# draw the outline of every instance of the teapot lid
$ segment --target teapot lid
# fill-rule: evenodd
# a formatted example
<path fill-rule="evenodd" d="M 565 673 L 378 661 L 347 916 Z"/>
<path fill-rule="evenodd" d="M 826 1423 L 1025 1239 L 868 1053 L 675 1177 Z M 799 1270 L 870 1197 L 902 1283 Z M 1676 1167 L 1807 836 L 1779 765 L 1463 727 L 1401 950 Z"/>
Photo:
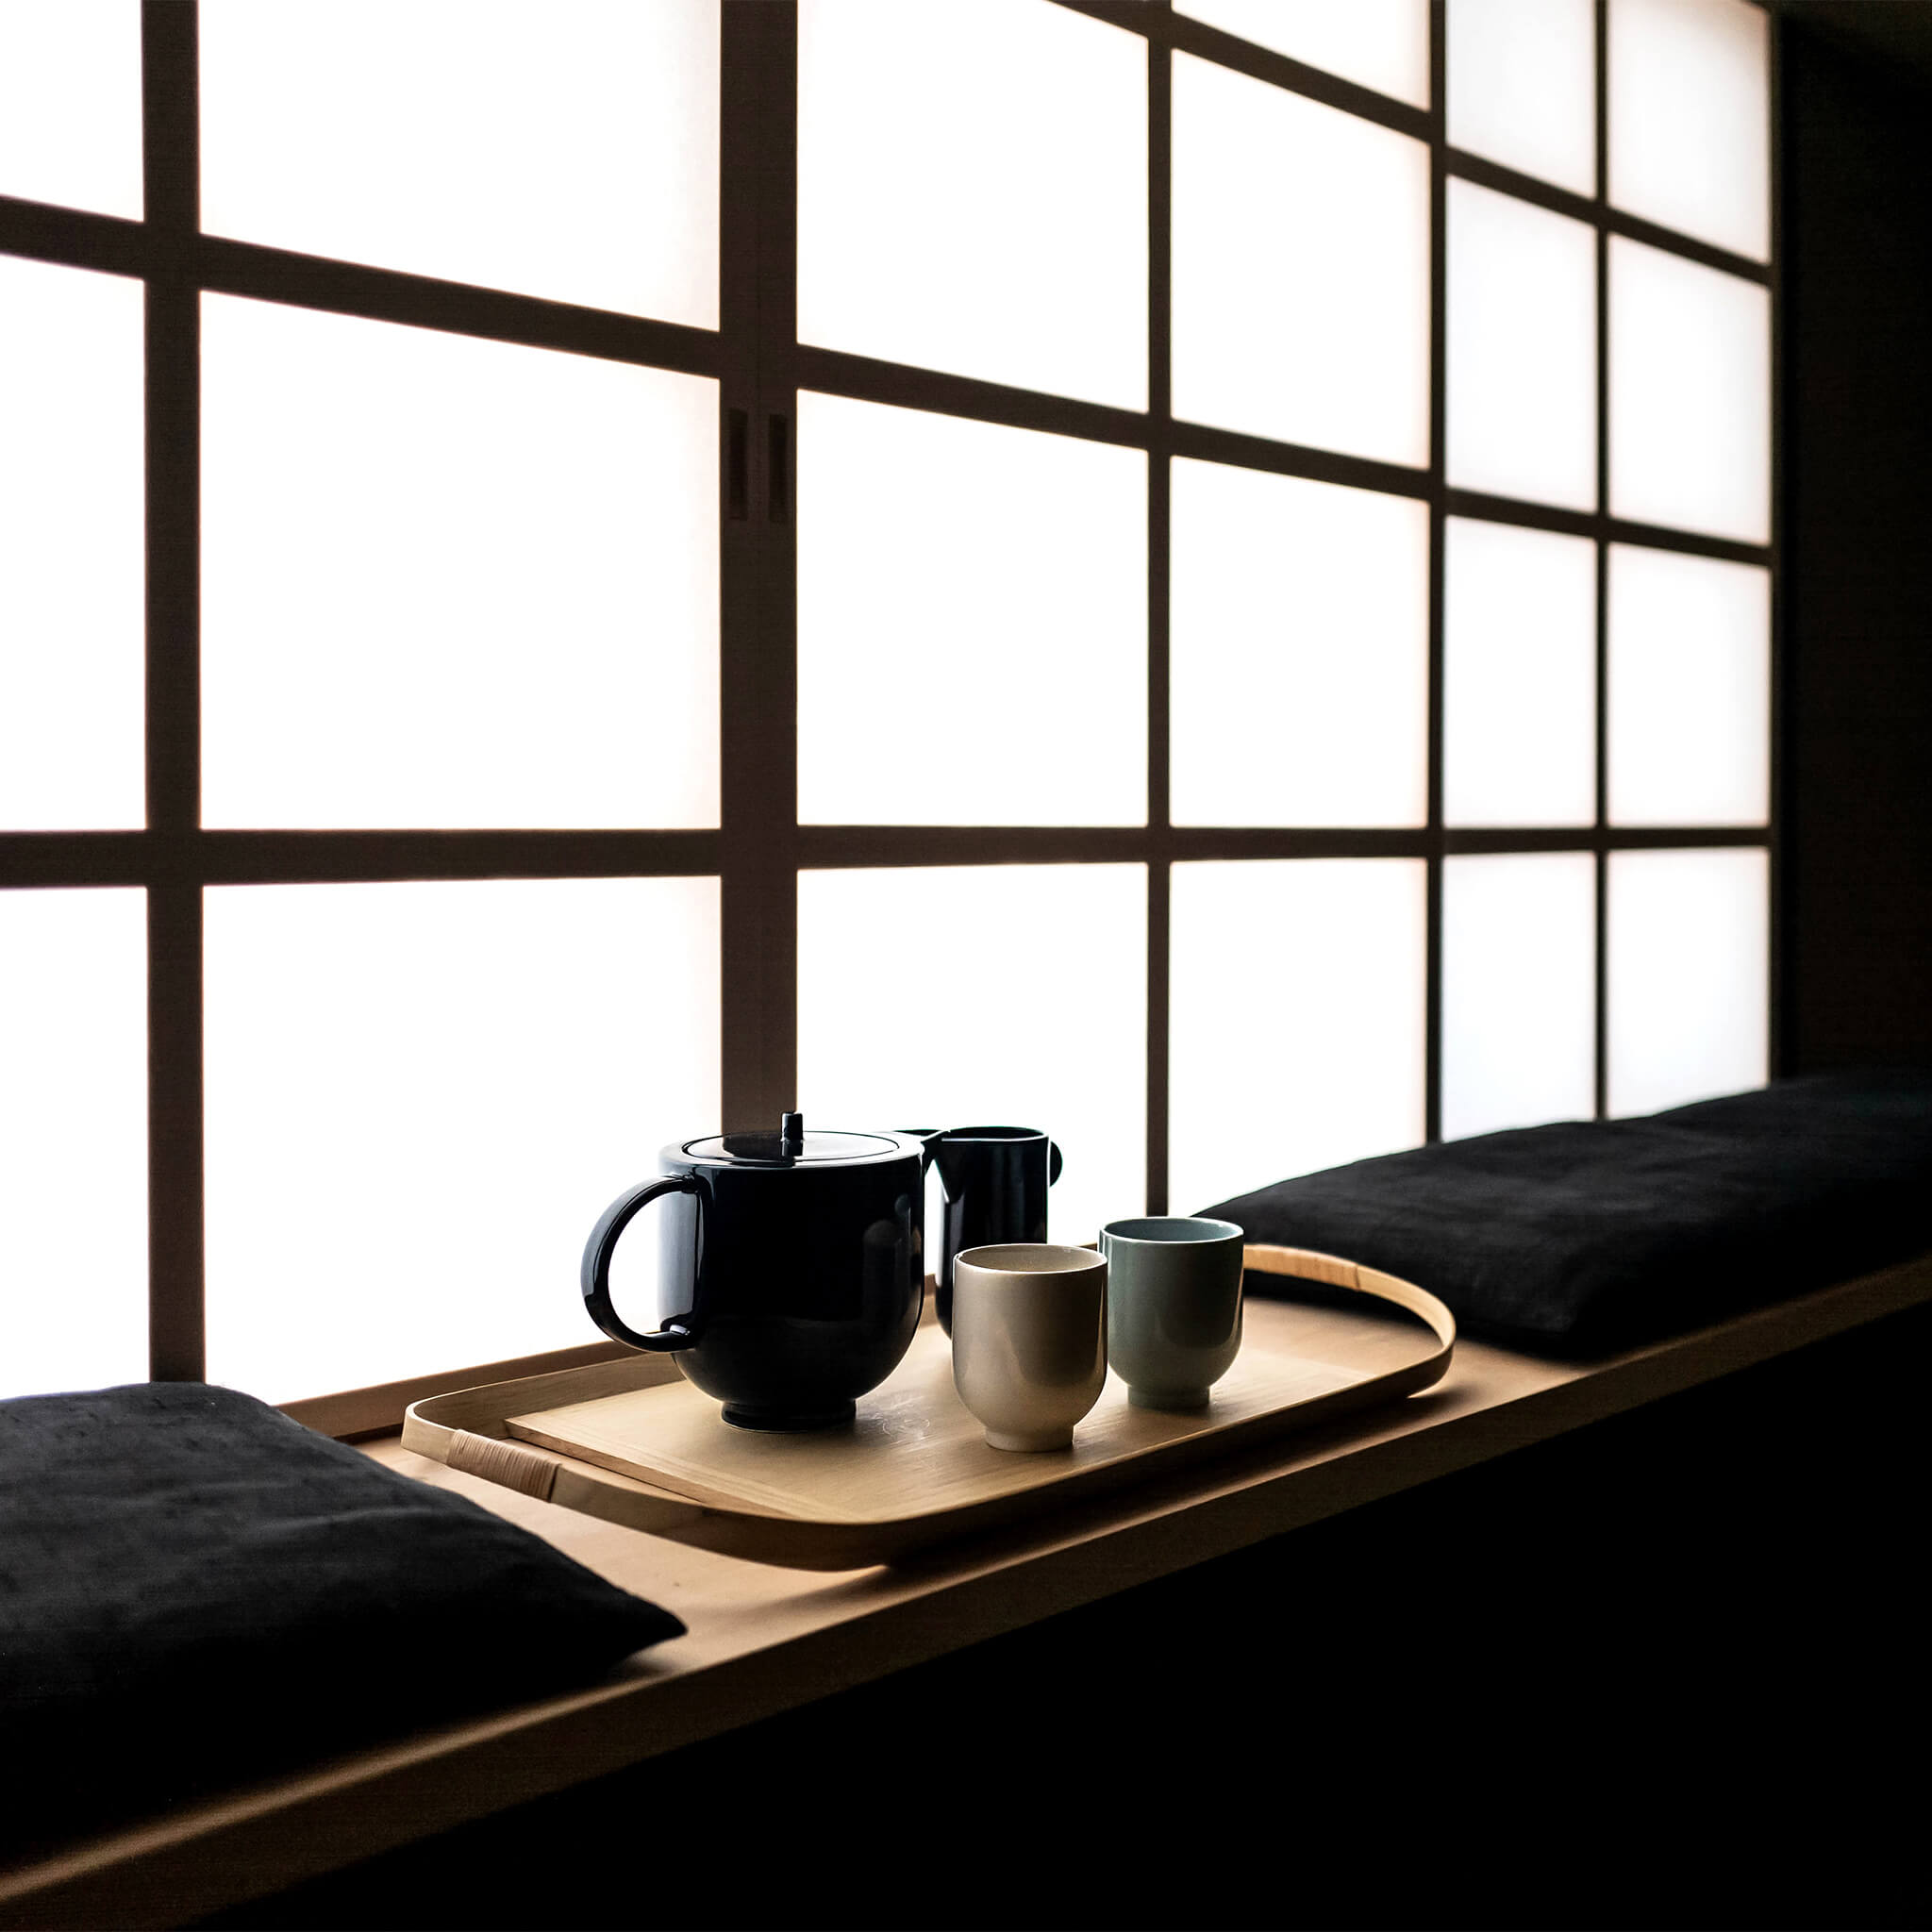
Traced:
<path fill-rule="evenodd" d="M 777 1132 L 731 1133 L 715 1135 L 683 1143 L 681 1152 L 690 1158 L 727 1165 L 789 1168 L 814 1162 L 844 1162 L 901 1157 L 914 1150 L 906 1141 L 888 1135 L 825 1130 L 805 1131 L 801 1114 L 784 1113 Z"/>

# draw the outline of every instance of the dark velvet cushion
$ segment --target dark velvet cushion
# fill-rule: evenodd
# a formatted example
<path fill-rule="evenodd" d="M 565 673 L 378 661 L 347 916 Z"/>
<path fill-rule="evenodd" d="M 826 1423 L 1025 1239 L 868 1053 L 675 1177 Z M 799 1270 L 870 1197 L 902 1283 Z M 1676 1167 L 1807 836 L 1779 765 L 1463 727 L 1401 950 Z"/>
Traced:
<path fill-rule="evenodd" d="M 0 1727 L 15 1786 L 0 1814 L 0 1836 L 13 1846 L 72 1833 L 359 1743 L 591 1679 L 639 1649 L 683 1631 L 676 1617 L 606 1582 L 532 1534 L 455 1494 L 412 1480 L 296 1424 L 250 1396 L 206 1384 L 146 1384 L 0 1402 Z"/>
<path fill-rule="evenodd" d="M 1641 1118 L 1550 1125 L 1446 1142 L 1291 1179 L 1203 1210 L 1241 1224 L 1251 1240 L 1331 1252 L 1416 1282 L 1442 1298 L 1468 1331 L 1524 1350 L 1582 1355 L 1630 1345 L 1879 1268 L 1932 1249 L 1932 1072 L 1815 1075 Z M 1250 1288 L 1267 1292 L 1267 1278 L 1250 1275 Z"/>

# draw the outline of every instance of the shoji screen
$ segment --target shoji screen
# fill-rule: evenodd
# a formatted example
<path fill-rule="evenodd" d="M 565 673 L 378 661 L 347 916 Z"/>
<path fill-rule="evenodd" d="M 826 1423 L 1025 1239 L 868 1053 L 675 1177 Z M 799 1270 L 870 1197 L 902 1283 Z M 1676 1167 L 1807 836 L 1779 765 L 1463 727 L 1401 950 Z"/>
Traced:
<path fill-rule="evenodd" d="M 1451 1134 L 1589 1113 L 1641 1111 L 1759 1083 L 1767 1074 L 1768 853 L 1771 821 L 1771 504 L 1768 35 L 1763 10 L 1737 0 L 1447 0 L 1447 516 L 1443 536 L 1441 1127 Z"/>
<path fill-rule="evenodd" d="M 716 0 L 24 0 L 0 8 L 0 1392 L 202 1373 L 277 1400 L 313 1397 L 586 1343 L 574 1257 L 600 1207 L 675 1135 L 714 1127 L 720 1108 L 720 14 Z"/>
<path fill-rule="evenodd" d="M 1022 1120 L 1053 1131 L 1068 1162 L 1052 1205 L 1054 1236 L 1081 1241 L 1143 1199 L 1148 1123 L 1149 514 L 1155 470 L 1141 428 L 1149 398 L 1149 72 L 1154 57 L 1142 35 L 1040 0 L 905 8 L 893 0 L 803 0 L 797 51 L 797 813 L 807 858 L 797 881 L 797 1094 L 843 1124 Z"/>
<path fill-rule="evenodd" d="M 24 0 L 0 15 L 0 1122 L 18 1186 L 0 1311 L 19 1387 L 138 1373 L 173 1375 L 215 1372 L 278 1397 L 418 1379 L 591 1341 L 572 1284 L 589 1222 L 665 1141 L 798 1108 L 844 1127 L 1019 1116 L 1064 1143 L 1057 1237 L 1441 1136 L 1669 1105 L 1765 1077 L 1774 772 L 1769 32 L 1750 0 L 1202 0 L 1099 8 L 1052 0 Z M 102 1208 L 94 1330 L 18 1293 L 83 1195 Z"/>

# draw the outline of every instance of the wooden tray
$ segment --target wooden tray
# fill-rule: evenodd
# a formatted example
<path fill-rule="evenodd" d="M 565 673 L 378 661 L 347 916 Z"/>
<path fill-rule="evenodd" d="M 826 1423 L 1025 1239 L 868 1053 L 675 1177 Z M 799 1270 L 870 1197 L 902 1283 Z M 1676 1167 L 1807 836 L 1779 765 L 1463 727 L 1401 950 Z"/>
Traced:
<path fill-rule="evenodd" d="M 1132 1407 L 1113 1374 L 1067 1451 L 1015 1455 L 991 1449 L 952 1387 L 949 1341 L 932 1321 L 923 1324 L 904 1362 L 861 1406 L 852 1429 L 793 1435 L 749 1432 L 723 1423 L 719 1405 L 682 1378 L 670 1357 L 646 1355 L 426 1398 L 407 1409 L 402 1445 L 516 1491 L 652 1533 L 762 1562 L 840 1571 L 894 1560 L 953 1537 L 986 1530 L 1370 1404 L 1392 1400 L 1435 1384 L 1448 1370 L 1455 1339 L 1454 1319 L 1440 1301 L 1411 1284 L 1328 1255 L 1254 1244 L 1245 1249 L 1246 1269 L 1315 1281 L 1417 1314 L 1430 1332 L 1347 1308 L 1249 1299 L 1242 1351 L 1204 1411 L 1185 1416 Z"/>

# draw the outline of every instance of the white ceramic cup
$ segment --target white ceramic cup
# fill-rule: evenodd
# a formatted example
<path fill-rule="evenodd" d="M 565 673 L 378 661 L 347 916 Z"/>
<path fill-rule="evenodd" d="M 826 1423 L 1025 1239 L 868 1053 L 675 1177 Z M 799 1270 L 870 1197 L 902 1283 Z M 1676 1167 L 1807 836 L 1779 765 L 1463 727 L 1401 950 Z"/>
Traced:
<path fill-rule="evenodd" d="M 1107 1261 L 1097 1251 L 1045 1243 L 1019 1243 L 966 1249 L 955 1258 L 952 1339 L 954 1381 L 963 1404 L 983 1425 L 989 1445 L 1006 1451 L 1044 1451 L 1070 1447 L 1074 1426 L 1094 1407 L 1107 1374 L 1106 1323 Z"/>

